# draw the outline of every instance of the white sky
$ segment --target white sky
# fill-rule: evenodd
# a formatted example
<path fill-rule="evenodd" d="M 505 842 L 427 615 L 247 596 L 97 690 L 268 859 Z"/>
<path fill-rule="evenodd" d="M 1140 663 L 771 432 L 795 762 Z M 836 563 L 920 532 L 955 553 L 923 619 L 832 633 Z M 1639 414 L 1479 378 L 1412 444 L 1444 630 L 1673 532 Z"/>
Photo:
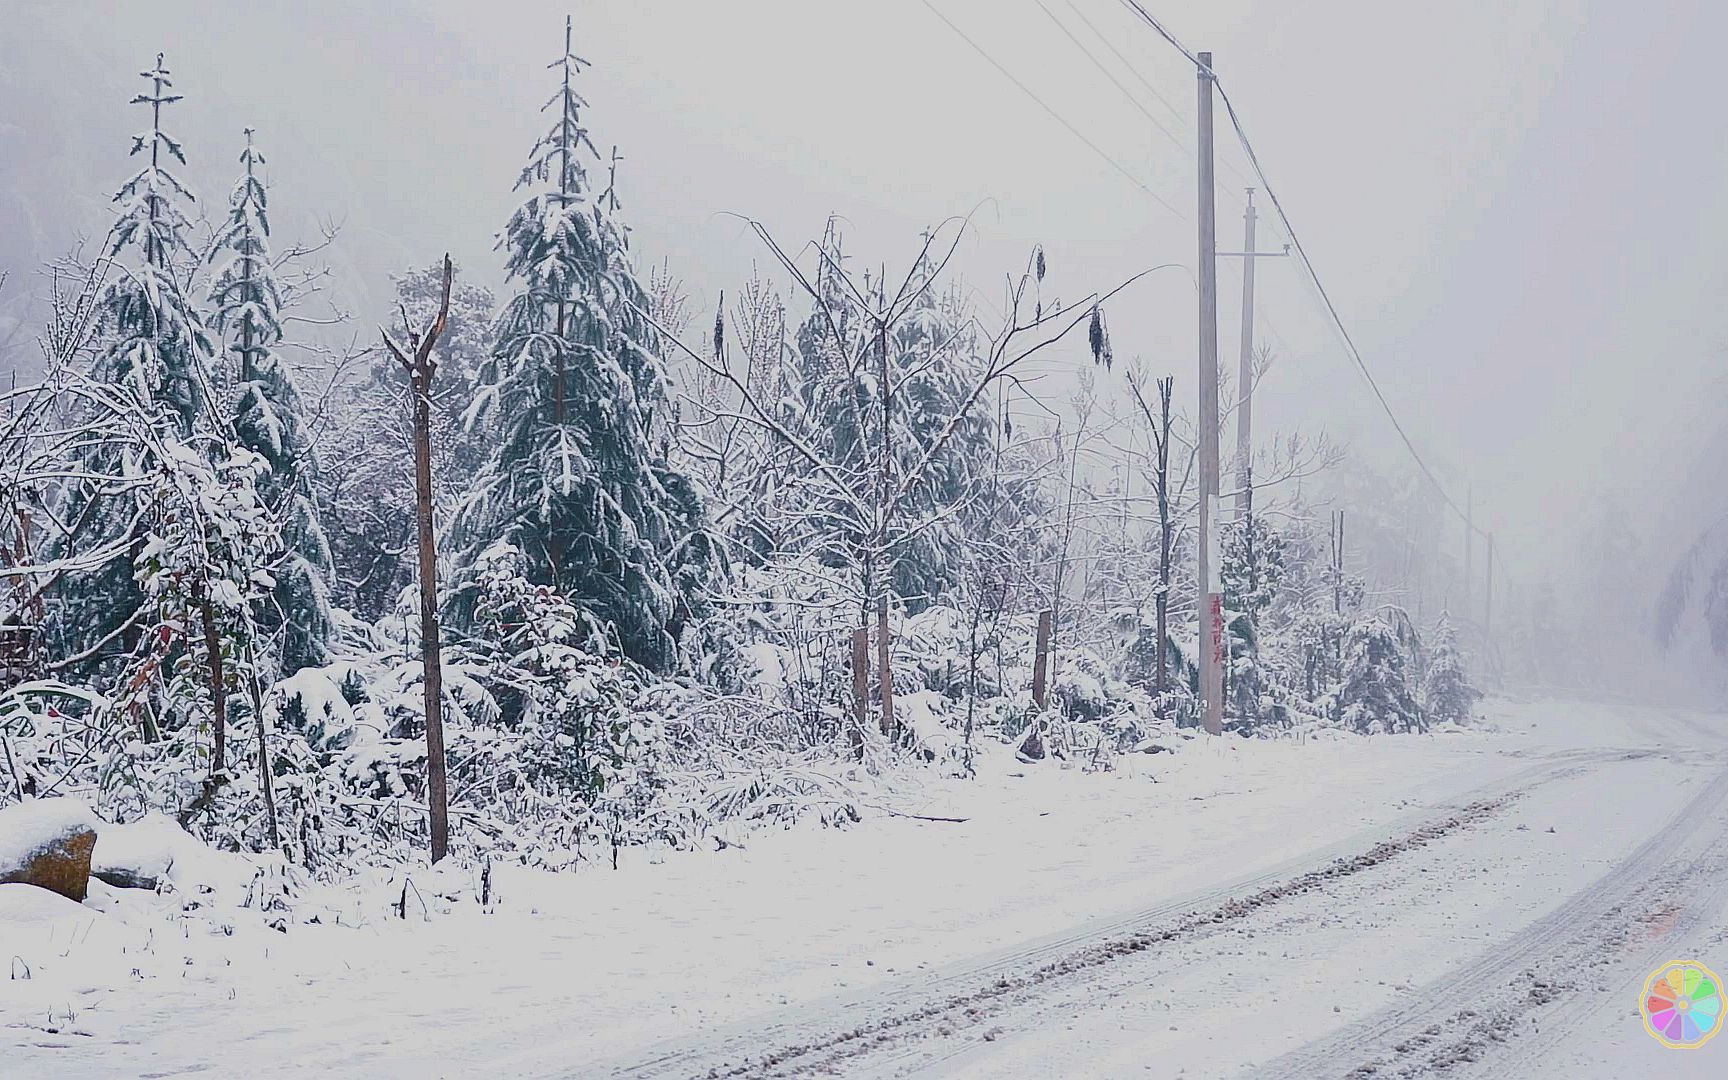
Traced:
<path fill-rule="evenodd" d="M 159 47 L 187 97 L 172 118 L 188 145 L 194 186 L 220 207 L 244 125 L 254 125 L 271 160 L 279 241 L 330 215 L 346 225 L 334 262 L 354 307 L 373 315 L 389 292 L 388 272 L 450 251 L 476 275 L 498 277 L 492 238 L 516 203 L 509 186 L 536 131 L 567 9 L 573 11 L 596 141 L 625 154 L 621 188 L 643 262 L 667 260 L 703 312 L 768 256 L 731 214 L 751 214 L 793 246 L 818 233 L 828 210 L 844 215 L 860 259 L 903 266 L 925 225 L 979 207 L 962 272 L 990 300 L 1036 241 L 1047 247 L 1055 292 L 1072 300 L 1158 262 L 1194 263 L 1191 67 L 1112 0 L 1041 1 L 1142 103 L 1134 106 L 1034 0 L 931 0 L 946 16 L 1183 215 L 1158 204 L 1075 139 L 916 0 L 676 0 L 300 2 L 103 4 L 0 0 L 8 30 L 0 50 L 0 264 L 16 275 L 0 301 L 18 305 L 33 262 L 66 247 L 75 228 L 100 231 L 139 114 L 123 105 Z M 1728 283 L 1728 146 L 1717 118 L 1728 13 L 1708 3 L 1494 0 L 1425 5 L 1368 0 L 1159 0 L 1147 6 L 1194 49 L 1210 49 L 1267 168 L 1358 343 L 1420 446 L 1460 494 L 1467 482 L 1516 573 L 1540 571 L 1553 540 L 1606 492 L 1632 511 L 1669 514 L 1682 480 L 1699 481 L 1724 380 L 1722 302 Z M 1261 401 L 1268 427 L 1324 426 L 1364 450 L 1396 445 L 1292 264 L 1261 263 L 1262 334 L 1281 354 Z M 1157 274 L 1110 310 L 1118 352 L 1193 381 L 1194 301 L 1187 277 Z M 1227 365 L 1236 350 L 1238 268 L 1221 264 L 1220 337 Z M 1221 182 L 1235 189 L 1242 160 L 1220 118 Z M 1220 202 L 1220 247 L 1240 246 L 1240 204 Z M 1077 8 L 1135 66 L 1126 70 L 1075 12 Z M 1142 106 L 1186 144 L 1159 132 Z"/>

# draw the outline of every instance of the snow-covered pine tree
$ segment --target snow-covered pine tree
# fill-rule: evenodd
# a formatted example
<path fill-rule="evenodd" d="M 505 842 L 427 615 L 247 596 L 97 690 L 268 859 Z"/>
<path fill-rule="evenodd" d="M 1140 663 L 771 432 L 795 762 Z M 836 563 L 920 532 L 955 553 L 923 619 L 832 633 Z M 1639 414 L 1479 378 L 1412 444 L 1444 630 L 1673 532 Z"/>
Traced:
<path fill-rule="evenodd" d="M 1421 731 L 1428 726 L 1411 688 L 1408 658 L 1393 628 L 1376 614 L 1359 619 L 1351 628 L 1344 647 L 1343 682 L 1336 696 L 1337 715 L 1347 726 L 1360 733 Z"/>
<path fill-rule="evenodd" d="M 164 107 L 180 101 L 160 53 L 153 68 L 140 74 L 150 88 L 129 101 L 150 108 L 150 128 L 134 136 L 130 155 L 144 159 L 138 171 L 122 185 L 112 200 L 121 206 L 104 254 L 113 264 L 98 303 L 100 333 L 105 342 L 95 365 L 95 378 L 114 385 L 124 403 L 146 417 L 169 439 L 190 438 L 205 416 L 211 338 L 189 293 L 188 282 L 199 261 L 188 239 L 191 226 L 181 205 L 194 199 L 169 168 L 170 161 L 185 164 L 184 146 L 162 128 Z M 125 631 L 135 623 L 144 600 L 134 576 L 127 539 L 138 539 L 139 520 L 131 500 L 114 496 L 124 477 L 139 477 L 171 464 L 153 459 L 151 439 L 125 444 L 95 438 L 78 443 L 71 452 L 83 459 L 82 478 L 62 489 L 56 516 L 67 528 L 49 543 L 50 557 L 66 557 L 77 551 L 110 550 L 113 556 L 98 566 L 64 575 L 53 591 L 48 633 L 58 655 L 87 657 L 94 664 L 125 647 Z"/>
<path fill-rule="evenodd" d="M 510 219 L 502 239 L 509 277 L 521 285 L 498 318 L 494 350 L 468 418 L 496 431 L 495 445 L 453 523 L 459 574 L 496 541 L 508 542 L 522 552 L 529 580 L 554 588 L 582 610 L 627 656 L 659 670 L 675 666 L 679 634 L 701 602 L 714 551 L 704 530 L 702 501 L 689 479 L 669 465 L 665 435 L 666 384 L 653 325 L 641 315 L 649 300 L 631 265 L 626 230 L 617 217 L 615 156 L 608 189 L 596 192 L 583 161 L 598 156 L 579 112 L 585 105 L 572 85 L 584 63 L 570 51 L 568 24 L 565 54 L 551 66 L 561 72 L 561 86 L 548 103 L 556 121 L 534 147 L 517 185 L 533 192 Z M 472 623 L 472 588 L 458 588 L 453 613 L 458 627 Z"/>
<path fill-rule="evenodd" d="M 1286 563 L 1285 537 L 1270 525 L 1264 513 L 1251 511 L 1224 529 L 1220 575 L 1224 588 L 1224 606 L 1229 615 L 1228 622 L 1230 653 L 1227 692 L 1236 716 L 1252 724 L 1263 719 L 1262 698 L 1268 690 L 1269 674 L 1260 663 L 1261 642 L 1267 614 L 1280 595 Z"/>
<path fill-rule="evenodd" d="M 1457 636 L 1448 613 L 1442 612 L 1432 636 L 1433 642 L 1423 683 L 1423 702 L 1430 719 L 1443 723 L 1462 723 L 1468 720 L 1475 703 L 1482 695 L 1470 683 L 1457 642 Z"/>
<path fill-rule="evenodd" d="M 103 301 L 113 338 L 102 366 L 110 381 L 126 385 L 139 401 L 159 408 L 181 438 L 194 433 L 205 407 L 211 339 L 187 287 L 198 260 L 189 240 L 191 226 L 180 204 L 196 201 L 169 168 L 169 159 L 186 164 L 183 145 L 162 129 L 162 108 L 183 99 L 172 91 L 171 74 L 158 53 L 156 67 L 140 74 L 152 84 L 149 92 L 136 95 L 129 103 L 147 105 L 151 111 L 151 128 L 133 137 L 132 156 L 148 154 L 148 160 L 113 196 L 122 209 L 111 234 L 110 257 L 135 247 L 140 258 L 111 284 Z"/>
<path fill-rule="evenodd" d="M 210 291 L 212 329 L 232 340 L 227 350 L 238 362 L 231 381 L 238 387 L 231 420 L 237 443 L 261 457 L 265 469 L 257 482 L 258 494 L 280 524 L 283 558 L 274 571 L 273 603 L 264 605 L 259 624 L 277 641 L 275 661 L 280 675 L 327 662 L 331 621 L 329 596 L 334 574 L 329 546 L 310 495 L 311 447 L 294 378 L 276 348 L 282 340 L 281 314 L 282 294 L 270 255 L 267 187 L 257 168 L 266 162 L 247 127 L 245 147 L 239 158 L 245 170 L 231 194 L 229 218 L 211 255 L 230 255 L 217 270 Z"/>

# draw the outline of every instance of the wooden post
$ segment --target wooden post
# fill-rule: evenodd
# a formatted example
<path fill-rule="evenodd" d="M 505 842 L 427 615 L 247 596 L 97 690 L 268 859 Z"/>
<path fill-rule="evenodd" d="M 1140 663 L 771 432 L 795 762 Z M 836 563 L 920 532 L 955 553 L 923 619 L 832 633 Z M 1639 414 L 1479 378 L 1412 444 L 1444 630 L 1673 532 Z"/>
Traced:
<path fill-rule="evenodd" d="M 878 663 L 882 715 L 880 721 L 882 734 L 892 740 L 898 733 L 894 715 L 893 682 L 891 663 L 891 641 L 888 616 L 888 602 L 885 594 L 878 599 L 877 615 Z"/>
<path fill-rule="evenodd" d="M 868 720 L 869 697 L 868 692 L 869 668 L 869 631 L 867 627 L 859 627 L 853 631 L 851 657 L 854 706 L 854 723 L 851 735 L 855 755 L 862 761 L 864 754 L 864 733 Z"/>
<path fill-rule="evenodd" d="M 1052 612 L 1048 610 L 1040 611 L 1037 629 L 1035 663 L 1032 690 L 1035 703 L 1040 713 L 1044 710 L 1047 698 L 1047 667 L 1052 629 Z"/>
<path fill-rule="evenodd" d="M 413 396 L 417 536 L 420 594 L 424 705 L 428 759 L 428 795 L 431 859 L 435 865 L 448 851 L 448 829 L 445 752 L 442 727 L 441 660 L 440 631 L 437 607 L 437 574 L 432 487 L 430 417 L 431 384 L 437 365 L 432 349 L 447 326 L 453 270 L 448 253 L 443 260 L 442 297 L 438 316 L 423 333 L 411 335 L 405 347 L 399 346 L 386 331 L 383 342 L 410 376 Z"/>

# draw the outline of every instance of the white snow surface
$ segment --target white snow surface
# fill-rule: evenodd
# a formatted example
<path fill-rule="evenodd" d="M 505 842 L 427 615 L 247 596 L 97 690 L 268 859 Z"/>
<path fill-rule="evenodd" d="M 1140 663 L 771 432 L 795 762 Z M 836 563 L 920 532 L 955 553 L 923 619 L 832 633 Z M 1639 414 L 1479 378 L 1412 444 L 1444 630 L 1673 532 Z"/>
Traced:
<path fill-rule="evenodd" d="M 431 1077 L 608 1075 L 613 1065 L 652 1058 L 657 1047 L 752 1023 L 841 994 L 914 985 L 932 970 L 1115 917 L 1335 845 L 1370 847 L 1377 836 L 1458 805 L 1558 748 L 1640 746 L 1673 736 L 1676 724 L 1636 708 L 1498 701 L 1491 727 L 1430 735 L 1253 740 L 1174 737 L 1175 753 L 1127 756 L 1113 773 L 1015 761 L 1007 747 L 990 747 L 971 782 L 920 769 L 898 778 L 901 793 L 846 831 L 812 825 L 742 836 L 743 849 L 667 854 L 627 849 L 619 870 L 591 866 L 567 875 L 495 866 L 489 903 L 479 900 L 479 867 L 423 868 L 338 888 L 304 888 L 286 911 L 233 871 L 177 876 L 161 894 L 93 886 L 85 906 L 0 887 L 0 959 L 16 969 L 0 986 L 0 1073 L 8 1077 L 275 1076 Z M 1443 976 L 1470 951 L 1543 915 L 1629 849 L 1695 786 L 1684 762 L 1643 756 L 1617 771 L 1581 772 L 1542 789 L 1496 823 L 1434 843 L 1435 874 L 1411 861 L 1374 888 L 1409 892 L 1396 906 L 1365 890 L 1359 909 L 1340 910 L 1332 893 L 1293 898 L 1265 939 L 1202 956 L 1204 942 L 1178 945 L 1158 963 L 1178 965 L 1112 991 L 1102 1002 L 987 1046 L 935 1073 L 982 1076 L 1231 1076 L 1369 1015 L 1408 985 Z M 1191 1002 L 1246 980 L 1245 1001 L 1272 1016 L 1257 1039 L 1225 1038 Z M 1633 1019 L 1628 1035 L 1623 1008 L 1603 1022 L 1616 1044 L 1575 1060 L 1566 1076 L 1634 1075 L 1600 1063 L 1622 1053 L 1629 1068 L 1649 1068 L 1652 1047 Z M 195 865 L 202 860 L 159 822 L 129 832 L 101 857 Z M 1695 1062 L 1670 1054 L 1663 1075 L 1688 1076 Z M 1728 969 L 1728 909 L 1715 960 Z"/>

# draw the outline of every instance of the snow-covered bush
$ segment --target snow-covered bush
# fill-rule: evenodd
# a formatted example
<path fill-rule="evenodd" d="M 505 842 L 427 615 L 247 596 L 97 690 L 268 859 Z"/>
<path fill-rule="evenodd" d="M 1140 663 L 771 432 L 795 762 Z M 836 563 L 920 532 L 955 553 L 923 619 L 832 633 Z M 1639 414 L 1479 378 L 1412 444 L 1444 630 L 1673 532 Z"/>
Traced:
<path fill-rule="evenodd" d="M 1361 733 L 1414 731 L 1426 729 L 1426 722 L 1410 685 L 1410 661 L 1393 628 L 1378 616 L 1359 620 L 1351 629 L 1344 648 L 1343 681 L 1335 699 L 1336 716 L 1348 727 Z"/>
<path fill-rule="evenodd" d="M 1422 686 L 1422 702 L 1430 720 L 1437 723 L 1462 723 L 1468 720 L 1476 702 L 1482 695 L 1470 683 L 1449 617 L 1443 613 L 1432 634 L 1432 642 Z"/>

